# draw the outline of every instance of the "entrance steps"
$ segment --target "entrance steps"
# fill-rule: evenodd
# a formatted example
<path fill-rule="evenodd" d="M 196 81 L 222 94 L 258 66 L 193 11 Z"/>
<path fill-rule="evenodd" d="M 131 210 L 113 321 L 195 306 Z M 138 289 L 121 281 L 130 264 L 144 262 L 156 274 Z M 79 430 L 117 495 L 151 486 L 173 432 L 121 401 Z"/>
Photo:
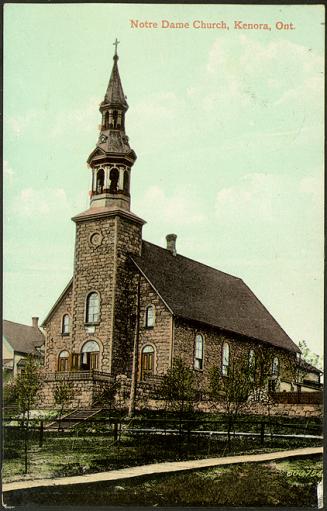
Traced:
<path fill-rule="evenodd" d="M 59 427 L 62 430 L 69 430 L 78 424 L 89 419 L 98 414 L 102 411 L 102 408 L 84 408 L 82 409 L 77 409 L 63 416 L 60 421 L 56 420 L 49 424 L 45 429 L 48 430 L 58 430 Z"/>

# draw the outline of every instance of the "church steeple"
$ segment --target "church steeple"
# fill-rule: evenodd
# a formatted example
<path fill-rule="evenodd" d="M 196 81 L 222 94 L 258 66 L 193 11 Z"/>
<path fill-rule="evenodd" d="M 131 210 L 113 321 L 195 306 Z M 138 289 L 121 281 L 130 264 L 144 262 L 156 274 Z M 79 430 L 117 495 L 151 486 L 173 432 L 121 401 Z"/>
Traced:
<path fill-rule="evenodd" d="M 128 108 L 121 81 L 118 68 L 118 60 L 117 47 L 118 43 L 117 38 L 115 42 L 115 53 L 113 57 L 113 67 L 104 99 L 100 105 L 100 111 L 102 115 L 102 119 L 99 138 L 95 149 L 88 158 L 88 163 L 92 169 L 91 207 L 116 207 L 130 210 L 130 180 L 131 168 L 136 159 L 136 155 L 129 145 L 128 138 L 125 132 L 125 114 Z"/>

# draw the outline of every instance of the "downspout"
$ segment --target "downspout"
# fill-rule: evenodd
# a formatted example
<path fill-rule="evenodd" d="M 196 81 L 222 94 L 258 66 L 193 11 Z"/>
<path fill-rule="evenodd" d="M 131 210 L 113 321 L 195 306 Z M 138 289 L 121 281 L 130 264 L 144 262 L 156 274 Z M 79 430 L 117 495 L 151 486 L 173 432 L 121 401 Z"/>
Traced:
<path fill-rule="evenodd" d="M 137 384 L 138 362 L 138 356 L 139 334 L 139 322 L 140 300 L 140 274 L 138 274 L 137 299 L 137 303 L 136 320 L 134 338 L 133 356 L 132 371 L 131 386 L 128 416 L 131 417 L 134 415 L 135 411 L 136 392 Z"/>

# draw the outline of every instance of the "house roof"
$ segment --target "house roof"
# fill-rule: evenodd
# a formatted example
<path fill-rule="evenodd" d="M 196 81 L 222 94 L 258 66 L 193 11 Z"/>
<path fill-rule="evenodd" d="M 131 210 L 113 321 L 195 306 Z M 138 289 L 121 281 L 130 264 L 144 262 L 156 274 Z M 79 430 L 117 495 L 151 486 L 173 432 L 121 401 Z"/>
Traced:
<path fill-rule="evenodd" d="M 15 352 L 30 354 L 33 353 L 35 354 L 35 349 L 40 346 L 44 344 L 45 339 L 43 334 L 39 328 L 31 326 L 21 324 L 6 320 L 3 320 L 3 334 L 4 336 Z"/>
<path fill-rule="evenodd" d="M 299 366 L 308 372 L 310 372 L 318 374 L 322 374 L 324 372 L 303 359 L 302 358 L 299 362 Z"/>
<path fill-rule="evenodd" d="M 132 260 L 156 290 L 174 315 L 183 318 L 203 323 L 220 329 L 252 338 L 294 352 L 300 352 L 300 350 L 249 288 L 241 279 L 180 255 L 174 256 L 170 251 L 157 246 L 151 243 L 143 241 L 141 256 L 131 256 Z"/>

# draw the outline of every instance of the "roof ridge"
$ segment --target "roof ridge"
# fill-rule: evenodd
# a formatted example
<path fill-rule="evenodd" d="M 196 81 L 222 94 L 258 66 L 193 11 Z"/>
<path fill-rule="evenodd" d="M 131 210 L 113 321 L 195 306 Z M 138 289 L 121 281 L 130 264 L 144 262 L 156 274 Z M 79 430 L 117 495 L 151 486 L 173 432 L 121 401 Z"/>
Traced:
<path fill-rule="evenodd" d="M 18 325 L 31 328 L 36 328 L 38 327 L 34 327 L 33 325 L 28 325 L 21 323 L 16 322 L 18 321 L 6 320 L 8 319 L 3 319 L 3 323 L 4 321 L 8 322 Z"/>
<path fill-rule="evenodd" d="M 189 257 L 177 253 L 175 257 L 180 257 L 188 260 L 205 267 L 223 274 L 238 280 L 242 280 L 243 281 L 241 278 L 231 274 L 218 269 L 214 267 L 193 259 Z M 164 248 L 149 241 L 143 240 L 144 243 L 147 243 L 152 245 L 166 252 L 168 250 Z"/>

